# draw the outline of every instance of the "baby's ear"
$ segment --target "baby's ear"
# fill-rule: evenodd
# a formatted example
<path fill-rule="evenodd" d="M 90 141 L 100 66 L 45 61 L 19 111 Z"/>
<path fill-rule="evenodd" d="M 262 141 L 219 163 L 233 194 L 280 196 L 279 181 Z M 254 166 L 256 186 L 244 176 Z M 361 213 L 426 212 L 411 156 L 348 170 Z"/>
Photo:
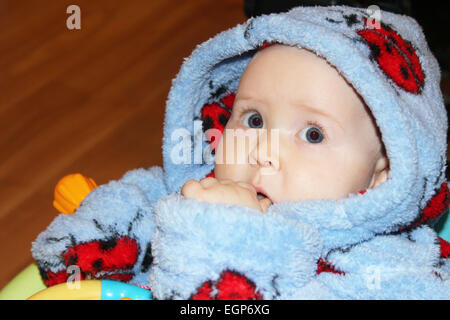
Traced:
<path fill-rule="evenodd" d="M 389 171 L 389 161 L 386 155 L 382 155 L 377 161 L 375 165 L 375 168 L 369 188 L 375 188 L 387 180 L 388 175 Z"/>

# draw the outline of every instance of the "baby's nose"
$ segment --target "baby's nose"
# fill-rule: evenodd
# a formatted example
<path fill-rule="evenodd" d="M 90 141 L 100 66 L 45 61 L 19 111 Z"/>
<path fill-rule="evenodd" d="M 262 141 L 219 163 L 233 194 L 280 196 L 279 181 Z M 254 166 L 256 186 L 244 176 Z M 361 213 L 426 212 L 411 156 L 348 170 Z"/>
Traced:
<path fill-rule="evenodd" d="M 261 169 L 261 173 L 272 174 L 279 170 L 279 151 L 279 140 L 277 134 L 271 133 L 270 138 L 271 139 L 267 139 L 267 134 L 262 134 L 258 136 L 258 141 L 255 145 L 251 150 L 249 154 L 249 161 L 250 165 L 255 166 Z"/>

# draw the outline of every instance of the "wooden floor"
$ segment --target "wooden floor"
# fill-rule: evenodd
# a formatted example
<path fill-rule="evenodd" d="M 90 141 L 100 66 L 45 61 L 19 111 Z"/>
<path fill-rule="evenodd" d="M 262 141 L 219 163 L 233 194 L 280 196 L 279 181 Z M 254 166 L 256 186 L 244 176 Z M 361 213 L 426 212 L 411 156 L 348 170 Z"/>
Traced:
<path fill-rule="evenodd" d="M 58 213 L 52 206 L 54 185 L 65 174 L 79 172 L 92 177 L 99 185 L 118 178 L 129 169 L 162 164 L 161 145 L 164 107 L 170 85 L 184 58 L 189 55 L 195 46 L 219 32 L 246 20 L 243 9 L 243 0 L 169 0 L 80 0 L 74 1 L 56 0 L 0 0 L 0 170 L 0 288 L 32 261 L 30 247 L 37 234 L 45 228 Z M 75 3 L 81 8 L 81 30 L 68 30 L 66 26 L 66 7 Z"/>
<path fill-rule="evenodd" d="M 79 172 L 92 177 L 99 185 L 118 178 L 127 170 L 161 164 L 161 144 L 164 108 L 171 80 L 176 74 L 183 60 L 197 45 L 221 31 L 246 20 L 243 9 L 243 0 L 125 0 L 0 0 L 0 204 L 0 288 L 32 261 L 30 247 L 37 234 L 45 228 L 58 213 L 52 206 L 54 185 L 65 174 Z M 75 2 L 81 9 L 81 30 L 68 30 L 66 26 L 66 8 Z M 447 93 L 450 88 L 447 81 Z"/>

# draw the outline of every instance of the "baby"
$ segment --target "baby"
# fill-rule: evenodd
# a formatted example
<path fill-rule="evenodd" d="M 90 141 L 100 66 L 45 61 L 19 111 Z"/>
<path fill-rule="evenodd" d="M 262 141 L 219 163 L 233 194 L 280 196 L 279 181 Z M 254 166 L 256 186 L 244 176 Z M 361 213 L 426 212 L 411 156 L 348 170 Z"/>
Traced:
<path fill-rule="evenodd" d="M 226 159 L 227 142 L 233 135 L 225 134 L 220 141 L 216 155 L 215 178 L 209 177 L 200 181 L 190 180 L 181 188 L 181 194 L 188 198 L 205 201 L 243 205 L 263 211 L 275 202 L 317 199 L 338 199 L 363 190 L 376 187 L 388 178 L 388 160 L 375 122 L 363 101 L 348 82 L 324 59 L 307 50 L 281 45 L 274 45 L 256 54 L 243 73 L 237 92 L 232 114 L 224 130 L 247 129 L 251 128 L 267 130 L 278 129 L 280 133 L 278 142 L 279 153 L 269 155 L 256 144 L 251 147 L 245 158 L 255 160 L 242 164 L 234 162 L 218 163 L 216 159 Z M 263 194 L 264 198 L 258 200 L 257 193 Z M 234 142 L 234 152 L 239 153 Z"/>
<path fill-rule="evenodd" d="M 298 7 L 286 13 L 261 16 L 223 32 L 199 46 L 183 64 L 171 88 L 166 107 L 163 144 L 163 166 L 128 171 L 121 179 L 98 187 L 87 196 L 73 215 L 59 215 L 33 244 L 32 253 L 48 286 L 67 281 L 69 265 L 78 268 L 82 279 L 113 279 L 148 287 L 157 299 L 450 299 L 450 245 L 430 227 L 449 207 L 449 193 L 445 178 L 447 118 L 439 86 L 440 72 L 419 25 L 410 17 L 380 11 L 376 22 L 363 8 L 337 7 Z M 191 143 L 199 141 L 213 161 L 200 161 Z M 179 150 L 187 152 L 186 162 L 173 161 Z M 246 144 L 235 143 L 243 137 Z"/>

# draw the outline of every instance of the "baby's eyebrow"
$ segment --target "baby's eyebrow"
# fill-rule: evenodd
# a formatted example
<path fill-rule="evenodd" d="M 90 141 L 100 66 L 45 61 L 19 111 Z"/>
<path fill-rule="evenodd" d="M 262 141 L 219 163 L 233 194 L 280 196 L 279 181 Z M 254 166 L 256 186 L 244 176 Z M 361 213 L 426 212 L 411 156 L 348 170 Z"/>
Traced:
<path fill-rule="evenodd" d="M 332 115 L 324 111 L 310 106 L 303 103 L 297 103 L 295 104 L 301 108 L 306 109 L 308 112 L 317 114 L 321 115 L 321 116 L 329 119 L 336 123 L 340 128 L 344 130 L 344 129 L 340 122 Z"/>
<path fill-rule="evenodd" d="M 325 118 L 329 119 L 338 125 L 341 129 L 345 131 L 344 128 L 340 122 L 334 116 L 319 109 L 313 107 L 309 105 L 302 102 L 295 102 L 294 105 L 295 105 L 308 111 L 308 112 L 318 114 Z M 235 104 L 236 102 L 245 101 L 250 101 L 258 103 L 260 102 L 257 98 L 249 96 L 240 96 L 235 99 Z"/>

